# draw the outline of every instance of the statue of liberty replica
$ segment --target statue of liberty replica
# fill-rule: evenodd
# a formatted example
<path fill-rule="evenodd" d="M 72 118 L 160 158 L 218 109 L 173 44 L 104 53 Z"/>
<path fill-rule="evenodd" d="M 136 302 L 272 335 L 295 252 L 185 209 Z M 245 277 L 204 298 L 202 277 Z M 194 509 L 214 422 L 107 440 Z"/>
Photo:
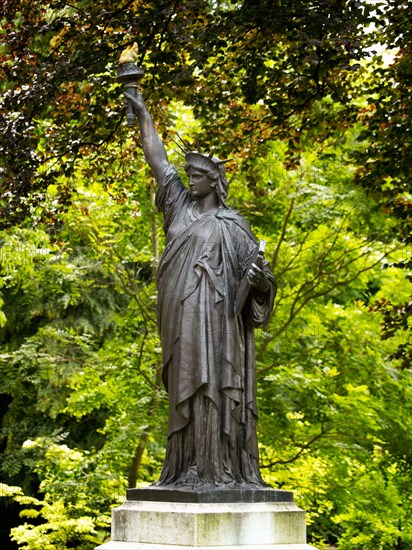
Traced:
<path fill-rule="evenodd" d="M 163 380 L 169 396 L 169 415 L 167 453 L 158 486 L 219 487 L 267 486 L 260 477 L 256 431 L 256 386 L 254 342 L 254 328 L 265 324 L 270 316 L 276 289 L 273 276 L 266 261 L 257 256 L 258 244 L 246 220 L 227 205 L 228 181 L 225 176 L 225 162 L 210 154 L 192 150 L 185 150 L 185 171 L 188 177 L 188 187 L 184 185 L 175 167 L 171 165 L 141 94 L 136 90 L 127 97 L 138 120 L 144 154 L 157 183 L 156 206 L 163 214 L 166 245 L 160 260 L 157 278 L 157 317 L 162 346 Z"/>

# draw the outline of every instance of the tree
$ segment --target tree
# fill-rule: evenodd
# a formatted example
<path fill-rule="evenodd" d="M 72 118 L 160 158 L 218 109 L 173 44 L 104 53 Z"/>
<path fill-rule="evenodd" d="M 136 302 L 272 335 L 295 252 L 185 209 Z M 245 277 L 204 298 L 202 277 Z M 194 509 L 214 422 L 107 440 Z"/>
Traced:
<path fill-rule="evenodd" d="M 360 166 L 357 174 L 359 183 L 366 188 L 375 201 L 386 209 L 397 221 L 394 233 L 404 246 L 404 252 L 394 261 L 396 265 L 408 271 L 410 281 L 412 264 L 411 242 L 412 228 L 412 203 L 410 189 L 411 128 L 412 113 L 409 99 L 412 91 L 411 66 L 411 43 L 412 37 L 409 21 L 411 2 L 398 2 L 388 1 L 384 13 L 378 18 L 375 36 L 393 52 L 394 58 L 393 63 L 387 67 L 380 61 L 374 76 L 367 81 L 367 104 L 363 118 L 364 129 L 359 138 L 365 140 L 366 147 L 357 153 L 356 158 Z M 402 303 L 393 303 L 384 298 L 373 305 L 373 310 L 382 312 L 382 335 L 384 339 L 392 337 L 397 332 L 406 336 L 393 356 L 402 359 L 403 368 L 410 368 L 412 358 L 411 327 L 412 303 L 409 298 Z"/>
<path fill-rule="evenodd" d="M 228 142 L 221 149 L 226 156 L 232 152 L 253 158 L 268 139 L 275 136 L 288 137 L 291 154 L 299 148 L 299 137 L 301 130 L 317 124 L 307 116 L 314 102 L 330 94 L 334 100 L 347 100 L 350 90 L 351 66 L 365 53 L 360 25 L 368 22 L 373 6 L 361 6 L 355 1 L 278 2 L 240 2 L 213 4 L 196 0 L 184 3 L 161 0 L 150 4 L 135 2 L 118 5 L 80 0 L 69 6 L 60 2 L 50 3 L 47 8 L 35 9 L 29 1 L 6 1 L 4 6 L 2 72 L 4 77 L 1 126 L 3 161 L 3 211 L 8 225 L 30 214 L 30 205 L 42 204 L 44 190 L 62 174 L 73 174 L 75 161 L 79 156 L 100 148 L 119 135 L 120 105 L 117 100 L 119 89 L 113 79 L 114 65 L 122 48 L 137 38 L 141 48 L 140 61 L 146 64 L 145 88 L 156 120 L 164 126 L 171 122 L 155 105 L 178 99 L 194 106 L 196 116 L 202 119 L 209 144 Z M 59 186 L 59 200 L 63 208 L 70 199 L 70 185 Z"/>

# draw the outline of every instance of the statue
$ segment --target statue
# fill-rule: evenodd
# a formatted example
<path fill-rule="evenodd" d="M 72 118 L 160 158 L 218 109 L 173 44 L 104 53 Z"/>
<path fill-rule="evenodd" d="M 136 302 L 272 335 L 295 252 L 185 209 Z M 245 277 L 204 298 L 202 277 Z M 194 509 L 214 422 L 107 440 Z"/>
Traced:
<path fill-rule="evenodd" d="M 186 172 L 189 178 L 189 188 L 184 186 L 176 169 L 171 165 L 140 92 L 135 90 L 133 95 L 124 93 L 139 122 L 144 154 L 157 183 L 156 206 L 163 213 L 166 245 L 160 260 L 157 278 L 158 295 L 157 316 L 162 346 L 163 380 L 169 396 L 169 417 L 167 451 L 158 487 L 196 488 L 209 487 L 231 488 L 266 487 L 259 470 L 256 424 L 257 419 L 254 344 L 254 328 L 265 324 L 269 319 L 276 290 L 275 282 L 267 262 L 255 262 L 258 246 L 248 224 L 240 214 L 226 205 L 228 186 L 223 162 L 214 156 L 191 150 L 186 152 Z M 237 291 L 246 277 L 248 288 L 246 302 L 237 313 L 234 308 Z"/>

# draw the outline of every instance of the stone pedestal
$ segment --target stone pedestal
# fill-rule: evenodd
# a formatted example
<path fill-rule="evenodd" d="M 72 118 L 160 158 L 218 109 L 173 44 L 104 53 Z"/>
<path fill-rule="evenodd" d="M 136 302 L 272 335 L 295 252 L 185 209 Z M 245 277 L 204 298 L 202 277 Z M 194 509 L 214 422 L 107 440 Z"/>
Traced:
<path fill-rule="evenodd" d="M 230 549 L 253 550 L 263 549 L 270 550 L 316 550 L 306 544 L 306 529 L 305 512 L 295 505 L 291 493 L 284 491 L 267 490 L 247 491 L 243 495 L 243 501 L 239 501 L 238 491 L 188 491 L 174 491 L 148 488 L 140 490 L 132 490 L 128 492 L 128 499 L 119 507 L 112 510 L 112 541 L 97 547 L 97 550 L 167 550 L 189 549 L 226 550 Z M 129 500 L 144 496 L 146 500 Z M 181 501 L 190 498 L 189 502 Z"/>

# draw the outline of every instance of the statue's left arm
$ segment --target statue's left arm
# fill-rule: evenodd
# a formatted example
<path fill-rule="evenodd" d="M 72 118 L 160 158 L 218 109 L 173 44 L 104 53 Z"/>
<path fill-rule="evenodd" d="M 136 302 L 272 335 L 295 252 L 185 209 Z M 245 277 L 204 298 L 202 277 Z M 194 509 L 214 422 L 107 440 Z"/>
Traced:
<path fill-rule="evenodd" d="M 255 285 L 252 283 L 252 288 L 250 294 L 249 314 L 253 325 L 257 327 L 263 326 L 267 324 L 273 309 L 274 300 L 276 295 L 277 286 L 273 275 L 267 261 L 265 261 L 261 269 L 253 264 L 248 273 L 253 273 L 248 280 L 256 281 Z"/>
<path fill-rule="evenodd" d="M 270 286 L 270 282 L 268 276 L 267 269 L 260 268 L 253 262 L 248 271 L 247 277 L 249 282 L 254 289 L 259 293 L 265 293 L 269 290 Z"/>
<path fill-rule="evenodd" d="M 264 259 L 262 265 L 255 263 L 250 263 L 256 250 L 257 245 L 248 223 L 243 219 L 239 225 L 242 229 L 238 234 L 238 256 L 241 268 L 251 287 L 247 304 L 245 304 L 245 314 L 247 319 L 256 327 L 264 325 L 269 321 L 273 306 L 277 288 L 274 276 L 267 261 Z"/>

